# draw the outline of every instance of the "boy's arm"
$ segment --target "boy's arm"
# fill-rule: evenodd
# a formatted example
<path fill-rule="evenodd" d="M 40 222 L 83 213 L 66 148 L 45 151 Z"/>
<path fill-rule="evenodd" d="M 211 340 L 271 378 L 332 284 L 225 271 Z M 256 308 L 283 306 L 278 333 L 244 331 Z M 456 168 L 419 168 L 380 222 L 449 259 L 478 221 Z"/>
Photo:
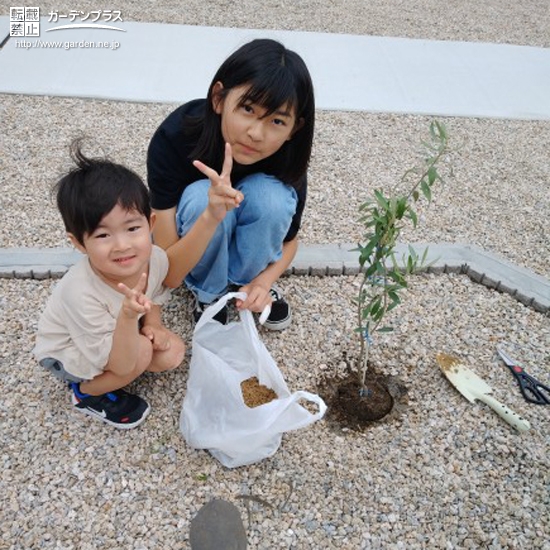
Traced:
<path fill-rule="evenodd" d="M 137 364 L 139 356 L 139 335 L 138 320 L 137 316 L 132 319 L 123 314 L 122 310 L 118 317 L 113 335 L 111 351 L 109 355 L 109 359 L 105 369 L 114 373 L 120 376 L 126 375 L 134 370 Z"/>
<path fill-rule="evenodd" d="M 156 304 L 152 303 L 149 311 L 142 317 L 141 324 L 142 328 L 147 326 L 162 327 L 164 326 L 162 321 L 161 310 L 161 306 Z"/>
<path fill-rule="evenodd" d="M 125 296 L 115 327 L 109 359 L 105 369 L 110 371 L 120 376 L 126 375 L 134 370 L 139 358 L 139 315 L 148 313 L 151 309 L 151 303 L 148 297 L 143 293 L 147 284 L 147 276 L 144 272 L 136 286 L 132 290 L 120 282 L 119 289 L 124 292 Z"/>
<path fill-rule="evenodd" d="M 142 318 L 142 324 L 141 333 L 151 341 L 155 351 L 167 351 L 170 347 L 170 336 L 171 332 L 163 325 L 161 314 L 161 306 L 152 303 L 150 311 Z"/>

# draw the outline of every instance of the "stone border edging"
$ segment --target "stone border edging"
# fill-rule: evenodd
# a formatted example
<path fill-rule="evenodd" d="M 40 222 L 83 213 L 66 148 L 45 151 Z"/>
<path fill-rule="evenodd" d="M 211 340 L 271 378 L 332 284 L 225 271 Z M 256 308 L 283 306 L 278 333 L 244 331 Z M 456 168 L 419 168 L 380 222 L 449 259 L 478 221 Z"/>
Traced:
<path fill-rule="evenodd" d="M 420 257 L 428 247 L 426 262 L 428 266 L 426 271 L 430 273 L 459 273 L 468 275 L 472 280 L 485 286 L 510 295 L 522 303 L 542 313 L 550 313 L 550 281 L 527 269 L 510 263 L 496 255 L 474 245 L 450 244 L 436 244 L 414 243 L 412 246 Z M 290 270 L 293 275 L 331 275 L 354 274 L 359 273 L 358 252 L 352 251 L 357 245 L 351 244 L 315 245 L 300 248 Z M 397 259 L 401 258 L 408 250 L 408 244 L 399 244 L 396 248 Z"/>
<path fill-rule="evenodd" d="M 428 246 L 427 269 L 428 273 L 459 273 L 468 275 L 472 280 L 485 286 L 510 295 L 520 302 L 542 313 L 550 313 L 550 281 L 527 269 L 510 263 L 494 254 L 472 245 L 454 244 L 415 244 L 413 246 L 420 257 Z M 80 253 L 70 248 L 0 248 L 0 278 L 43 279 L 60 277 L 81 257 Z M 323 244 L 319 245 L 301 245 L 293 262 L 286 274 L 318 276 L 333 276 L 359 273 L 358 252 L 352 250 L 357 246 L 353 244 Z M 401 244 L 396 248 L 397 258 L 402 257 L 407 251 L 409 245 Z"/>

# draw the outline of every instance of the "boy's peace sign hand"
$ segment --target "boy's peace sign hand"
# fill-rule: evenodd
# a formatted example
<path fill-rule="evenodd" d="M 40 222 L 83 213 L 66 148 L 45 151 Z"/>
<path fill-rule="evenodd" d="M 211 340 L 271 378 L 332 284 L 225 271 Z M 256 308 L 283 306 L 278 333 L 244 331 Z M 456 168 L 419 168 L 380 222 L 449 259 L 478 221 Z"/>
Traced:
<path fill-rule="evenodd" d="M 210 179 L 211 185 L 209 191 L 209 202 L 207 208 L 216 221 L 220 222 L 224 219 L 226 212 L 234 208 L 238 207 L 244 198 L 243 193 L 231 187 L 231 181 L 230 177 L 233 164 L 231 145 L 228 143 L 225 144 L 225 154 L 223 166 L 220 174 L 200 161 L 196 160 L 192 164 Z"/>
<path fill-rule="evenodd" d="M 127 318 L 136 318 L 141 314 L 145 314 L 149 312 L 152 304 L 149 298 L 144 294 L 147 284 L 147 274 L 143 272 L 138 282 L 134 288 L 130 288 L 123 283 L 117 284 L 118 288 L 125 296 L 122 305 L 121 311 Z"/>

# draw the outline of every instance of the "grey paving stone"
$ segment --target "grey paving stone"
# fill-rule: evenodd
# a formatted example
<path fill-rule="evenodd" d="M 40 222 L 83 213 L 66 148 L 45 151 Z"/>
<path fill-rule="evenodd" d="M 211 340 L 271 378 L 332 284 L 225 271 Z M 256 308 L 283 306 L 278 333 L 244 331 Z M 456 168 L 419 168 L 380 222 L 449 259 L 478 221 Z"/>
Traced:
<path fill-rule="evenodd" d="M 517 291 L 518 290 L 506 284 L 501 282 L 501 283 L 498 290 L 501 292 L 508 294 L 514 297 Z"/>
<path fill-rule="evenodd" d="M 463 265 L 456 265 L 453 264 L 449 265 L 445 265 L 444 270 L 443 268 L 443 273 L 448 274 L 461 274 L 463 271 Z"/>
<path fill-rule="evenodd" d="M 531 306 L 534 300 L 534 298 L 518 290 L 515 294 L 515 298 L 520 302 L 527 306 Z"/>
<path fill-rule="evenodd" d="M 327 268 L 326 266 L 321 264 L 322 265 L 315 266 L 310 268 L 310 270 L 309 275 L 314 276 L 326 276 L 327 274 Z"/>
<path fill-rule="evenodd" d="M 327 267 L 326 271 L 328 276 L 338 276 L 343 274 L 344 272 L 344 264 L 341 262 L 327 262 Z"/>
<path fill-rule="evenodd" d="M 486 286 L 511 295 L 521 302 L 542 312 L 550 312 L 550 281 L 520 266 L 516 266 L 493 254 L 471 245 L 454 244 L 420 243 L 413 246 L 420 258 L 428 248 L 426 259 L 427 271 L 431 273 L 465 273 L 473 280 Z M 0 249 L 0 278 L 60 278 L 82 255 L 70 248 L 43 249 L 28 248 L 15 248 L 11 249 Z M 357 246 L 351 243 L 300 246 L 296 257 L 286 273 L 301 276 L 349 275 L 359 273 L 358 251 L 352 250 Z M 401 244 L 396 247 L 396 259 L 400 265 L 408 251 L 408 245 Z"/>
<path fill-rule="evenodd" d="M 299 260 L 292 263 L 292 274 L 299 276 L 307 276 L 310 274 L 311 266 L 307 263 Z"/>
<path fill-rule="evenodd" d="M 192 520 L 190 526 L 190 544 L 192 550 L 243 550 L 247 548 L 247 537 L 239 510 L 235 505 L 220 499 L 216 499 L 203 506 Z"/>
<path fill-rule="evenodd" d="M 542 304 L 536 300 L 535 299 L 531 305 L 531 307 L 536 311 L 542 313 L 547 313 L 550 311 L 549 308 Z"/>
<path fill-rule="evenodd" d="M 346 275 L 356 275 L 358 274 L 360 270 L 358 265 L 357 264 L 351 265 L 345 262 L 343 272 Z"/>
<path fill-rule="evenodd" d="M 495 289 L 497 289 L 500 283 L 501 282 L 497 280 L 485 274 L 482 281 L 482 284 L 488 288 Z"/>
<path fill-rule="evenodd" d="M 477 270 L 473 268 L 469 268 L 467 272 L 467 275 L 474 281 L 478 283 L 481 283 L 482 279 L 483 279 L 484 273 L 480 272 Z"/>

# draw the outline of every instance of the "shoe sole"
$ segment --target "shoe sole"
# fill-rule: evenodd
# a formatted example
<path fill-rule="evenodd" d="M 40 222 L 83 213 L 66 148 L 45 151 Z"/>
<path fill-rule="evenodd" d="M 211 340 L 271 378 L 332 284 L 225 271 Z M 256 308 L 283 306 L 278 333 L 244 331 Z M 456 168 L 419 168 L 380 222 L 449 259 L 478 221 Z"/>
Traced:
<path fill-rule="evenodd" d="M 279 331 L 283 330 L 287 328 L 291 325 L 292 319 L 292 314 L 290 313 L 288 317 L 282 320 L 275 323 L 270 323 L 268 319 L 263 325 L 266 329 L 274 331 Z"/>
<path fill-rule="evenodd" d="M 72 398 L 72 402 L 76 410 L 93 418 L 116 428 L 125 430 L 134 428 L 138 426 L 146 419 L 149 414 L 151 409 L 148 404 L 147 408 L 140 419 L 132 423 L 116 423 L 106 418 L 99 414 L 95 410 L 85 407 L 85 408 L 76 406 L 79 403 L 73 393 Z"/>

